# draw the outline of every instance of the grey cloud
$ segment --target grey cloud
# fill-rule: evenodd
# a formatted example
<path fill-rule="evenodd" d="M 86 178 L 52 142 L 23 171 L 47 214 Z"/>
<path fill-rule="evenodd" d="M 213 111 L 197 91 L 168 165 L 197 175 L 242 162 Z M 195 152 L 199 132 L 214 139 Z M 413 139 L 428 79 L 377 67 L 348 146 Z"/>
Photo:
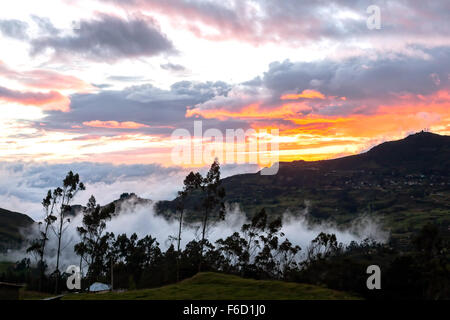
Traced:
<path fill-rule="evenodd" d="M 351 58 L 341 61 L 326 60 L 315 62 L 302 62 L 296 63 L 288 61 L 274 63 L 270 65 L 269 70 L 265 73 L 262 81 L 266 87 L 277 93 L 295 90 L 301 90 L 315 88 L 327 95 L 337 95 L 355 99 L 368 98 L 380 98 L 380 95 L 388 95 L 395 93 L 429 94 L 449 85 L 448 76 L 450 72 L 450 48 L 445 47 L 430 49 L 424 49 L 424 53 L 429 57 L 425 59 L 407 56 L 387 57 L 380 57 L 376 59 L 371 59 L 364 57 Z M 431 77 L 431 73 L 437 75 L 442 80 L 438 87 Z"/>
<path fill-rule="evenodd" d="M 126 82 L 136 82 L 145 81 L 145 79 L 141 76 L 130 76 L 116 75 L 112 75 L 107 78 L 108 80 Z"/>
<path fill-rule="evenodd" d="M 31 15 L 31 18 L 36 24 L 39 28 L 39 31 L 43 34 L 53 35 L 54 36 L 59 34 L 60 32 L 53 24 L 50 19 L 46 17 L 42 17 L 35 15 Z"/>
<path fill-rule="evenodd" d="M 186 71 L 186 68 L 183 66 L 179 64 L 167 63 L 165 64 L 161 64 L 160 66 L 162 69 L 174 72 L 177 72 Z"/>
<path fill-rule="evenodd" d="M 31 41 L 33 55 L 39 54 L 49 48 L 54 50 L 54 54 L 56 58 L 68 55 L 77 55 L 95 61 L 113 61 L 124 58 L 133 58 L 143 56 L 153 56 L 165 53 L 174 53 L 175 50 L 171 42 L 159 29 L 155 22 L 149 19 L 133 18 L 126 20 L 113 16 L 103 14 L 94 20 L 82 20 L 78 28 L 73 30 L 74 35 L 60 36 L 45 36 L 36 38 Z"/>
<path fill-rule="evenodd" d="M 228 84 L 222 81 L 210 82 L 199 82 L 182 81 L 174 83 L 171 87 L 172 91 L 179 95 L 198 96 L 199 94 L 202 98 L 211 98 L 215 96 L 222 95 L 226 96 L 231 88 Z"/>
<path fill-rule="evenodd" d="M 182 81 L 173 84 L 169 90 L 162 90 L 149 84 L 133 86 L 120 91 L 106 90 L 93 94 L 78 94 L 71 96 L 70 112 L 47 111 L 45 118 L 36 123 L 36 127 L 40 127 L 40 123 L 45 123 L 45 130 L 68 130 L 85 133 L 113 134 L 118 133 L 118 129 L 94 128 L 83 127 L 82 123 L 94 120 L 107 121 L 132 121 L 145 124 L 150 127 L 140 128 L 138 131 L 155 134 L 171 134 L 174 128 L 185 128 L 189 130 L 193 127 L 193 119 L 186 119 L 185 115 L 187 107 L 204 102 L 216 96 L 227 95 L 231 86 L 223 82 L 198 82 Z M 225 126 L 229 128 L 244 128 L 249 125 L 242 121 L 231 121 L 227 123 L 213 120 L 205 123 L 205 127 L 221 128 Z M 72 128 L 72 126 L 82 126 L 82 128 Z"/>
<path fill-rule="evenodd" d="M 28 24 L 25 22 L 19 20 L 13 19 L 9 19 L 11 20 L 0 20 L 0 32 L 5 36 L 16 39 L 20 40 L 24 40 L 28 39 L 28 35 L 27 32 L 28 28 Z"/>
<path fill-rule="evenodd" d="M 111 84 L 103 83 L 91 83 L 91 85 L 100 89 L 106 89 L 112 87 L 112 85 Z"/>

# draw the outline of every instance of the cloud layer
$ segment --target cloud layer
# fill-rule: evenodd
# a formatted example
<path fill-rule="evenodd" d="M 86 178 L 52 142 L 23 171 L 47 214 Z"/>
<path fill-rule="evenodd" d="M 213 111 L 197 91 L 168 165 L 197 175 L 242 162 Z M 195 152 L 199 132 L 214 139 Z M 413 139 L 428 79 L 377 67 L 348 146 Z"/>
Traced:
<path fill-rule="evenodd" d="M 295 245 L 299 245 L 302 249 L 298 257 L 298 261 L 305 259 L 306 250 L 314 238 L 321 232 L 332 233 L 336 235 L 338 241 L 347 246 L 352 241 L 359 242 L 368 238 L 383 243 L 389 239 L 389 233 L 381 228 L 379 222 L 369 217 L 363 217 L 344 229 L 330 223 L 309 223 L 307 211 L 295 217 L 284 215 L 282 233 Z M 121 208 L 120 214 L 107 223 L 107 231 L 117 235 L 125 233 L 130 237 L 134 232 L 140 238 L 150 235 L 156 238 L 162 249 L 166 250 L 172 243 L 168 236 L 175 236 L 178 229 L 177 219 L 167 219 L 162 216 L 155 214 L 153 205 L 141 206 L 132 206 L 125 203 Z M 248 223 L 244 213 L 235 206 L 229 206 L 224 220 L 211 225 L 207 230 L 208 240 L 214 243 L 219 239 L 223 239 L 238 231 L 244 223 Z M 81 214 L 71 221 L 67 228 L 62 241 L 64 249 L 61 258 L 62 270 L 71 265 L 79 265 L 79 259 L 73 251 L 73 246 L 80 241 L 75 228 L 81 224 Z M 190 240 L 200 240 L 200 224 L 190 224 L 184 226 L 181 243 L 183 248 Z M 56 242 L 54 236 L 51 232 L 48 244 L 46 261 L 50 266 L 50 270 L 56 266 Z M 13 261 L 22 259 L 25 255 L 25 249 L 8 253 L 7 258 Z M 36 235 L 28 234 L 28 238 L 32 239 Z"/>
<path fill-rule="evenodd" d="M 90 196 L 94 195 L 100 203 L 105 204 L 118 199 L 123 192 L 135 193 L 141 197 L 156 201 L 173 199 L 181 188 L 185 177 L 191 171 L 187 168 L 173 167 L 163 167 L 159 165 L 118 165 L 83 162 L 62 164 L 32 163 L 19 162 L 15 163 L 0 162 L 0 208 L 26 213 L 38 221 L 43 215 L 41 203 L 48 189 L 53 189 L 59 186 L 66 175 L 70 170 L 79 174 L 81 180 L 86 184 L 86 191 L 79 193 L 74 200 L 75 204 L 86 204 Z M 222 177 L 243 173 L 257 172 L 260 168 L 255 165 L 224 165 L 222 169 Z M 205 174 L 208 168 L 200 168 L 200 173 Z"/>
<path fill-rule="evenodd" d="M 0 32 L 5 36 L 11 38 L 20 40 L 24 40 L 28 39 L 27 28 L 28 30 L 28 24 L 25 22 L 15 19 L 3 19 L 5 20 L 0 20 Z"/>

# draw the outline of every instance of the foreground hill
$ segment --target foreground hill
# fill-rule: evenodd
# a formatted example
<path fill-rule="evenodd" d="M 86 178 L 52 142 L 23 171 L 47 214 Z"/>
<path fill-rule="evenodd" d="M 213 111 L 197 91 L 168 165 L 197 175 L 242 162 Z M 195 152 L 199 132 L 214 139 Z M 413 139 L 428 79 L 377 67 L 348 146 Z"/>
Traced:
<path fill-rule="evenodd" d="M 72 294 L 64 297 L 65 300 L 339 300 L 356 299 L 358 298 L 349 294 L 316 286 L 307 284 L 292 283 L 277 281 L 268 281 L 245 279 L 236 276 L 214 273 L 200 273 L 193 277 L 172 285 L 165 286 L 160 288 L 130 291 L 119 293 L 77 294 Z"/>
<path fill-rule="evenodd" d="M 263 176 L 258 173 L 237 175 L 223 179 L 222 183 L 227 193 L 226 200 L 231 203 L 239 203 L 242 209 L 250 216 L 264 207 L 271 215 L 281 215 L 288 211 L 295 213 L 306 212 L 314 220 L 332 220 L 340 224 L 346 224 L 363 215 L 375 215 L 384 221 L 388 229 L 392 229 L 394 237 L 404 237 L 421 228 L 426 223 L 431 222 L 439 224 L 446 233 L 450 225 L 450 137 L 424 132 L 420 132 L 401 140 L 383 143 L 362 154 L 336 159 L 310 162 L 300 161 L 281 163 L 278 174 L 271 176 Z M 175 201 L 159 202 L 157 209 L 160 213 L 171 214 L 175 208 Z M 189 201 L 190 217 L 195 220 L 201 202 L 194 196 Z"/>
<path fill-rule="evenodd" d="M 20 213 L 14 212 L 0 208 L 0 253 L 10 248 L 14 248 L 20 245 L 22 241 L 22 236 L 21 231 L 31 226 L 35 222 L 29 216 Z"/>

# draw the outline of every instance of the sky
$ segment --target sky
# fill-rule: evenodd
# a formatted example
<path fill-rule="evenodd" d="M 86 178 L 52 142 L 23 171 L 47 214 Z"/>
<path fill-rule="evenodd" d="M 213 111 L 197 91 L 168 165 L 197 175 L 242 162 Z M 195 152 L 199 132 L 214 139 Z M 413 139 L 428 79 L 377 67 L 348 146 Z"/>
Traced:
<path fill-rule="evenodd" d="M 345 0 L 341 1 L 309 0 L 160 0 L 44 0 L 38 1 L 17 0 L 0 3 L 0 177 L 0 200 L 9 201 L 17 195 L 5 186 L 7 178 L 37 167 L 52 172 L 57 165 L 85 167 L 88 173 L 102 165 L 124 171 L 124 177 L 133 176 L 137 166 L 183 172 L 187 168 L 205 166 L 209 161 L 180 165 L 174 162 L 173 150 L 188 141 L 172 138 L 175 130 L 184 129 L 194 135 L 195 121 L 201 121 L 203 133 L 210 129 L 222 132 L 240 129 L 250 133 L 248 138 L 276 143 L 278 159 L 282 161 L 328 159 L 363 152 L 384 141 L 399 139 L 417 131 L 426 130 L 440 134 L 450 134 L 450 2 L 445 0 L 431 2 L 416 0 Z M 379 9 L 379 28 L 369 28 L 368 21 L 373 15 L 370 5 Z M 204 136 L 200 139 L 206 147 L 217 140 Z M 232 164 L 234 159 L 219 158 L 220 162 Z M 275 151 L 258 149 L 258 154 Z"/>

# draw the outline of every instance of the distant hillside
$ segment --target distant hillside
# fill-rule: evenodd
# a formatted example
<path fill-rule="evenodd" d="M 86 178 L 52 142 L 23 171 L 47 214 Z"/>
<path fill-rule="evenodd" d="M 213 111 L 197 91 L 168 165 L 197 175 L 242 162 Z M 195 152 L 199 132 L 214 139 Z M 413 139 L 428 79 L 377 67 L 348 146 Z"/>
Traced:
<path fill-rule="evenodd" d="M 0 208 L 0 252 L 2 252 L 9 248 L 13 248 L 18 246 L 22 243 L 21 229 L 29 227 L 34 223 L 33 219 L 24 214 L 14 212 Z"/>
<path fill-rule="evenodd" d="M 129 291 L 120 293 L 80 294 L 65 295 L 64 300 L 353 300 L 358 298 L 350 294 L 308 284 L 302 284 L 277 281 L 269 281 L 245 279 L 236 276 L 214 273 L 199 273 L 193 277 L 172 285 L 159 288 Z"/>
<path fill-rule="evenodd" d="M 250 216 L 264 207 L 271 214 L 280 215 L 289 210 L 294 213 L 307 209 L 311 217 L 319 220 L 330 219 L 340 223 L 346 223 L 363 214 L 375 214 L 383 218 L 389 228 L 398 233 L 407 234 L 430 221 L 441 223 L 443 229 L 447 230 L 450 223 L 450 137 L 424 132 L 420 132 L 401 140 L 383 143 L 362 154 L 336 159 L 310 162 L 300 161 L 281 163 L 278 174 L 271 176 L 262 176 L 258 173 L 236 175 L 223 179 L 222 183 L 227 193 L 226 200 L 231 203 L 239 203 L 243 210 Z M 164 201 L 157 204 L 158 212 L 166 214 L 175 212 L 175 201 Z M 194 196 L 189 199 L 190 219 L 196 219 L 200 201 Z"/>
<path fill-rule="evenodd" d="M 404 139 L 396 141 L 386 142 L 372 148 L 370 151 L 356 155 L 331 160 L 313 161 L 297 161 L 280 163 L 280 169 L 277 175 L 267 177 L 273 181 L 277 181 L 281 177 L 289 177 L 296 181 L 298 185 L 319 185 L 329 183 L 321 179 L 311 181 L 301 179 L 310 175 L 304 172 L 312 171 L 316 171 L 318 175 L 313 175 L 314 177 L 322 175 L 324 173 L 336 171 L 345 171 L 349 173 L 357 171 L 385 173 L 394 171 L 399 174 L 441 174 L 448 177 L 450 173 L 450 136 L 443 136 L 426 132 L 422 132 L 408 136 Z M 260 176 L 260 173 L 234 176 L 224 179 L 224 184 L 232 184 L 236 179 L 243 180 L 248 177 L 255 176 Z"/>
<path fill-rule="evenodd" d="M 149 205 L 154 204 L 152 200 L 141 198 L 134 193 L 123 193 L 120 198 L 111 202 L 102 207 L 106 207 L 114 205 L 115 209 L 115 216 L 127 209 L 132 212 L 135 207 L 140 206 Z M 82 213 L 85 208 L 83 205 L 76 204 L 71 206 L 71 210 L 70 215 L 75 216 Z"/>
<path fill-rule="evenodd" d="M 114 204 L 116 211 L 116 213 L 123 211 L 128 208 L 132 211 L 135 207 L 139 206 L 143 206 L 152 205 L 153 201 L 149 199 L 145 199 L 140 197 L 133 193 L 123 193 L 118 200 L 116 200 L 109 204 L 108 205 Z"/>

